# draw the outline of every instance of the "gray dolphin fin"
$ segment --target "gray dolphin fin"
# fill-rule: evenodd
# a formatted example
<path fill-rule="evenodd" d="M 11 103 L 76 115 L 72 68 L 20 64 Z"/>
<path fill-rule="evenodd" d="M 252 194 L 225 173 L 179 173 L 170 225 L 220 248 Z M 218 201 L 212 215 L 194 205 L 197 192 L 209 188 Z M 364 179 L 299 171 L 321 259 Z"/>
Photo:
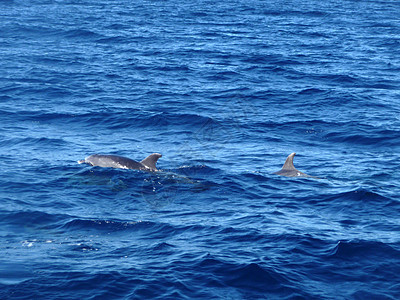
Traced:
<path fill-rule="evenodd" d="M 287 158 L 282 168 L 282 169 L 277 172 L 273 173 L 275 174 L 283 176 L 291 177 L 302 176 L 307 176 L 307 175 L 299 171 L 294 167 L 293 160 L 296 153 L 291 153 Z"/>
<path fill-rule="evenodd" d="M 275 174 L 283 176 L 292 177 L 309 177 L 317 179 L 320 179 L 317 177 L 311 176 L 304 173 L 298 170 L 294 167 L 293 160 L 296 153 L 291 153 L 287 158 L 281 170 L 277 172 L 273 173 Z"/>
<path fill-rule="evenodd" d="M 296 168 L 294 166 L 293 162 L 294 156 L 297 154 L 294 152 L 290 154 L 287 158 L 282 168 L 282 170 L 296 170 Z"/>
<path fill-rule="evenodd" d="M 158 153 L 154 153 L 150 155 L 140 162 L 143 164 L 143 165 L 153 170 L 157 170 L 156 165 L 157 162 L 160 157 L 162 157 L 162 155 Z"/>

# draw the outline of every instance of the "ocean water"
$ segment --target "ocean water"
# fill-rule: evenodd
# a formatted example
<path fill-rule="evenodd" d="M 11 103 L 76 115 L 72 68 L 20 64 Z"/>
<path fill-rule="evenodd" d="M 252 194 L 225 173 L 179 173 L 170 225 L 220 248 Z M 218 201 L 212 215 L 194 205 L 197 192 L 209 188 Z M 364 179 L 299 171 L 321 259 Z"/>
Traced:
<path fill-rule="evenodd" d="M 299 0 L 281 1 L 242 0 L 226 1 L 105 1 L 1 0 L 0 5 L 0 260 L 0 299 L 399 299 L 400 292 L 400 2 L 396 0 Z M 116 154 L 139 160 L 154 152 L 163 153 L 155 173 L 79 165 L 77 161 L 93 153 Z M 296 152 L 295 167 L 318 178 L 288 178 L 275 175 L 291 152 Z"/>

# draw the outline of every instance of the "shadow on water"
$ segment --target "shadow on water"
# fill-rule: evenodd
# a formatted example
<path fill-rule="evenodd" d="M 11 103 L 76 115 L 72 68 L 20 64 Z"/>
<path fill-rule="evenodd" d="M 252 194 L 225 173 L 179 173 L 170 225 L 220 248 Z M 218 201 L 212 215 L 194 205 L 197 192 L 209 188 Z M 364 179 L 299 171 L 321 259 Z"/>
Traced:
<path fill-rule="evenodd" d="M 195 193 L 207 190 L 212 183 L 201 178 L 212 170 L 205 166 L 185 166 L 180 168 L 168 170 L 160 170 L 156 172 L 149 172 L 134 170 L 127 170 L 106 168 L 88 167 L 80 171 L 68 175 L 68 185 L 72 186 L 77 189 L 85 188 L 87 193 L 104 193 L 108 194 L 111 192 L 110 196 L 122 193 L 129 196 L 142 199 L 154 208 L 159 208 L 167 206 L 187 193 Z"/>

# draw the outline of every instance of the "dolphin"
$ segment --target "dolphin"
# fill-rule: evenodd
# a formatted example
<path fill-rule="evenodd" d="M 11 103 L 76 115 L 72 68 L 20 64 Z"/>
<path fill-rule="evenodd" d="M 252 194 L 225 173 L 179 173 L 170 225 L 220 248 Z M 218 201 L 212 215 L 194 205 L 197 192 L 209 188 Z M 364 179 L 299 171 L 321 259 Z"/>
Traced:
<path fill-rule="evenodd" d="M 275 174 L 288 177 L 307 177 L 316 178 L 318 177 L 311 176 L 304 173 L 298 170 L 294 167 L 293 160 L 296 153 L 291 153 L 287 158 L 281 170 L 273 173 Z"/>
<path fill-rule="evenodd" d="M 121 156 L 113 155 L 94 154 L 87 157 L 83 160 L 78 160 L 79 164 L 85 163 L 91 165 L 91 166 L 108 167 L 126 169 L 132 169 L 152 171 L 157 171 L 156 165 L 157 161 L 162 155 L 158 153 L 153 153 L 140 162 L 138 162 L 129 158 Z"/>

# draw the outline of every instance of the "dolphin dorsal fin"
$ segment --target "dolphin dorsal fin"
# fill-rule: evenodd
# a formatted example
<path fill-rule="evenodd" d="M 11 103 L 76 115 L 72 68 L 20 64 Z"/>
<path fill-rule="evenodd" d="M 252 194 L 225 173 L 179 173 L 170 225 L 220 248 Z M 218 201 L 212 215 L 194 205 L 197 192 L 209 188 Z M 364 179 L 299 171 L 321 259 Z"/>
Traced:
<path fill-rule="evenodd" d="M 294 155 L 295 157 L 296 153 L 291 153 L 287 158 L 282 168 L 282 170 L 296 170 L 293 163 Z"/>
<path fill-rule="evenodd" d="M 157 170 L 156 165 L 157 161 L 162 155 L 158 153 L 154 153 L 150 155 L 140 162 L 143 164 L 143 165 L 153 170 Z"/>

